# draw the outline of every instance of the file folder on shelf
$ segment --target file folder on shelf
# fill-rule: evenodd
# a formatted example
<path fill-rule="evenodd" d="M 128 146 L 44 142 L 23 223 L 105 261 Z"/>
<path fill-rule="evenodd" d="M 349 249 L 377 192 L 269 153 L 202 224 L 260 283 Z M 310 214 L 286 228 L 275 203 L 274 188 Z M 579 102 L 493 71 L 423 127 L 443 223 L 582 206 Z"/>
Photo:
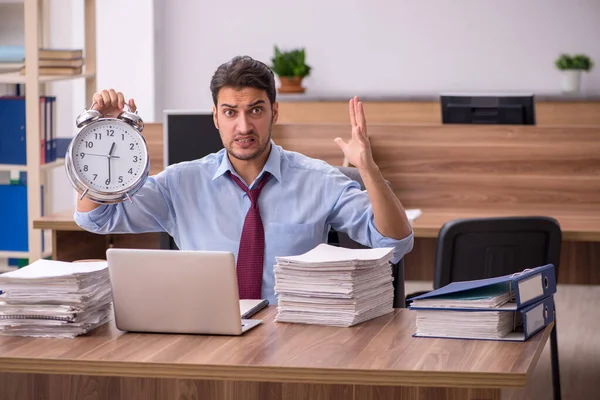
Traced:
<path fill-rule="evenodd" d="M 553 263 L 531 269 L 527 269 L 521 272 L 494 278 L 468 281 L 454 282 L 433 291 L 409 299 L 412 303 L 409 308 L 413 309 L 436 308 L 490 308 L 501 307 L 506 310 L 516 310 L 538 301 L 556 292 L 555 270 Z"/>
<path fill-rule="evenodd" d="M 505 341 L 525 341 L 554 321 L 554 307 L 553 294 L 526 307 L 516 310 L 511 310 L 506 308 L 486 309 L 418 309 L 417 313 L 415 337 L 451 338 L 456 339 L 494 340 Z"/>

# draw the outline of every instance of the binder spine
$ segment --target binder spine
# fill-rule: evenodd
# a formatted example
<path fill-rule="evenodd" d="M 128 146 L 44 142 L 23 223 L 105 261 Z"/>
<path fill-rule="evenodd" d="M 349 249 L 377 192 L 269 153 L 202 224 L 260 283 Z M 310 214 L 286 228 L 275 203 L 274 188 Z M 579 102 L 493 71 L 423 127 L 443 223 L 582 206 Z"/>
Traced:
<path fill-rule="evenodd" d="M 553 294 L 556 292 L 556 284 L 554 271 L 554 267 L 552 264 L 548 264 L 545 269 L 534 275 L 518 277 L 514 283 L 514 288 L 511 286 L 515 291 L 515 299 L 519 308 L 526 306 L 536 301 Z"/>
<path fill-rule="evenodd" d="M 541 301 L 530 306 L 522 310 L 523 326 L 525 340 L 544 328 L 549 324 L 554 321 L 554 304 L 553 295 L 546 297 Z"/>

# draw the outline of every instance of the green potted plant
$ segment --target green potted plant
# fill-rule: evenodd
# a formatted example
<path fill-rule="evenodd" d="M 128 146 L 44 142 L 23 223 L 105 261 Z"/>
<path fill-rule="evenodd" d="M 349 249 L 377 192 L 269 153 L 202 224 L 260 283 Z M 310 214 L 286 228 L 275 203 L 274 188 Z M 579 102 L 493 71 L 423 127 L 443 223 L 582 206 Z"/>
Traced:
<path fill-rule="evenodd" d="M 556 67 L 563 73 L 562 88 L 563 92 L 572 93 L 580 91 L 581 73 L 582 71 L 589 72 L 593 67 L 594 63 L 587 55 L 581 54 L 576 54 L 572 56 L 568 54 L 561 54 L 555 61 Z"/>
<path fill-rule="evenodd" d="M 282 51 L 276 46 L 274 47 L 275 53 L 272 59 L 272 70 L 278 77 L 281 83 L 279 90 L 280 93 L 302 93 L 306 90 L 302 86 L 302 82 L 303 78 L 309 75 L 312 68 L 305 63 L 305 48 L 294 49 L 286 51 Z"/>

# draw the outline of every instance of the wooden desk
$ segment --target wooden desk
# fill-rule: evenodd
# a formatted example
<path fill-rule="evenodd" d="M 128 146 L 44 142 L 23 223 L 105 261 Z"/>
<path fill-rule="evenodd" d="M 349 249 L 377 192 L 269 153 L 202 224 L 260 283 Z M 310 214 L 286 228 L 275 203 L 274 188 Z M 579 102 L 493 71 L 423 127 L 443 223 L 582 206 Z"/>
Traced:
<path fill-rule="evenodd" d="M 106 249 L 111 247 L 124 248 L 144 248 L 155 249 L 160 247 L 159 242 L 159 235 L 155 233 L 133 234 L 120 234 L 100 235 L 88 232 L 79 227 L 75 222 L 73 218 L 73 210 L 64 210 L 64 211 L 48 215 L 35 220 L 33 222 L 34 229 L 46 229 L 52 231 L 52 258 L 56 260 L 65 261 L 72 261 L 82 259 L 106 259 Z"/>
<path fill-rule="evenodd" d="M 558 220 L 563 231 L 563 239 L 559 277 L 559 283 L 574 284 L 600 284 L 600 270 L 597 266 L 600 261 L 600 215 L 583 212 L 563 212 L 558 214 L 526 211 L 515 209 L 493 209 L 479 210 L 424 208 L 423 214 L 414 221 L 415 245 L 412 251 L 405 258 L 405 279 L 410 280 L 433 281 L 436 239 L 439 231 L 444 223 L 453 219 L 464 218 L 516 215 L 551 215 Z M 105 258 L 106 249 L 110 247 L 141 248 L 159 248 L 158 234 L 150 233 L 135 235 L 96 235 L 83 230 L 73 221 L 73 211 L 69 210 L 43 217 L 34 221 L 34 229 L 52 229 L 53 259 L 68 261 L 87 258 Z"/>
<path fill-rule="evenodd" d="M 374 98 L 365 97 L 358 94 L 363 101 L 367 120 L 371 123 L 383 123 L 406 124 L 416 123 L 429 124 L 441 124 L 441 104 L 439 98 L 412 100 Z M 311 123 L 324 124 L 328 123 L 349 124 L 348 101 L 351 95 L 346 98 L 328 99 L 311 98 L 310 94 L 279 96 L 279 122 L 284 123 Z M 600 102 L 597 97 L 586 100 L 576 101 L 559 101 L 559 99 L 545 100 L 536 96 L 535 112 L 537 125 L 544 126 L 566 125 L 571 126 L 600 125 Z"/>
<path fill-rule="evenodd" d="M 327 399 L 496 399 L 512 394 L 525 386 L 548 338 L 551 326 L 523 343 L 441 339 L 416 339 L 411 336 L 414 331 L 414 312 L 404 309 L 351 328 L 340 328 L 295 324 L 273 323 L 276 307 L 270 307 L 256 316 L 264 320 L 263 324 L 240 337 L 120 333 L 111 322 L 86 336 L 70 339 L 40 339 L 0 336 L 0 398 L 18 400 L 40 399 L 77 399 L 88 398 L 118 400 L 157 399 Z"/>
<path fill-rule="evenodd" d="M 462 209 L 424 208 L 422 215 L 414 221 L 415 244 L 411 253 L 407 254 L 404 261 L 406 280 L 432 281 L 434 271 L 436 244 L 437 237 L 440 229 L 444 223 L 454 219 L 471 218 L 512 216 L 534 216 L 539 215 L 550 216 L 556 219 L 560 224 L 563 236 L 559 269 L 559 283 L 600 285 L 600 269 L 597 265 L 600 261 L 600 213 L 592 213 L 580 211 L 564 211 L 560 212 L 541 209 L 537 211 L 518 209 L 501 209 L 503 208 L 472 210 Z"/>

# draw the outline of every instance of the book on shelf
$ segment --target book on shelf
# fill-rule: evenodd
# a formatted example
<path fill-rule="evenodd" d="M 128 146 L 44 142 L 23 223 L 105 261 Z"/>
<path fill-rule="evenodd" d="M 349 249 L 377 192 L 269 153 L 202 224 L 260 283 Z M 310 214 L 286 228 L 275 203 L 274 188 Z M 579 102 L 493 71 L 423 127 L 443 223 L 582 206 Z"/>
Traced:
<path fill-rule="evenodd" d="M 56 75 L 63 76 L 78 75 L 82 73 L 82 68 L 85 62 L 83 58 L 83 49 L 55 49 L 41 48 L 38 52 L 38 67 L 40 75 Z M 21 75 L 26 74 L 27 63 L 25 59 L 25 63 L 20 70 Z"/>
<path fill-rule="evenodd" d="M 79 59 L 83 58 L 83 49 L 60 49 L 40 48 L 38 51 L 38 55 L 39 59 L 69 60 L 74 59 Z"/>
<path fill-rule="evenodd" d="M 38 72 L 39 70 L 39 75 L 50 75 L 61 76 L 80 75 L 82 72 L 82 67 L 39 67 Z M 26 66 L 23 66 L 20 70 L 20 75 L 26 75 Z"/>
<path fill-rule="evenodd" d="M 0 96 L 0 127 L 2 127 L 0 138 L 0 164 L 21 165 L 27 165 L 26 136 L 26 102 L 24 96 Z M 39 127 L 40 149 L 40 164 L 56 161 L 57 156 L 56 151 L 56 115 L 57 111 L 56 104 L 56 97 L 52 96 L 40 96 L 39 111 L 40 126 Z"/>
<path fill-rule="evenodd" d="M 519 341 L 524 341 L 543 328 L 554 321 L 554 304 L 553 297 L 556 292 L 555 271 L 552 263 L 520 272 L 493 278 L 468 281 L 454 282 L 425 294 L 411 298 L 409 309 L 416 311 L 416 326 L 415 337 L 425 337 Z"/>
<path fill-rule="evenodd" d="M 83 58 L 69 59 L 45 59 L 39 58 L 39 67 L 42 68 L 81 68 L 84 64 Z"/>

